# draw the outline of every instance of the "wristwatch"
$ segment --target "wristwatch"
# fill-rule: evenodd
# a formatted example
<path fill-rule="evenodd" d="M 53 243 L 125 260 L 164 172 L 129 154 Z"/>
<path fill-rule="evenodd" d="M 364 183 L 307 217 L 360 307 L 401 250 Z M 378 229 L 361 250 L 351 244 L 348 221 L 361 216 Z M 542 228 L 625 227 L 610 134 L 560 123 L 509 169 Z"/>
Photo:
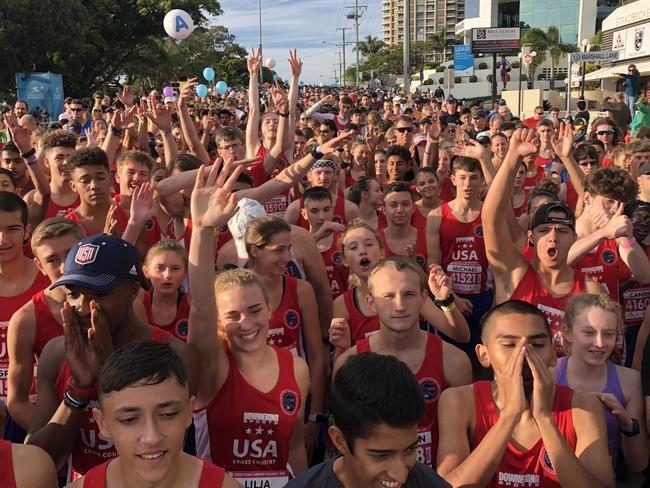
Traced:
<path fill-rule="evenodd" d="M 315 414 L 309 414 L 308 418 L 309 422 L 312 422 L 317 423 L 322 425 L 327 423 L 327 417 L 319 413 Z"/>
<path fill-rule="evenodd" d="M 639 422 L 636 418 L 632 418 L 632 430 L 630 431 L 626 431 L 621 428 L 620 429 L 621 434 L 622 434 L 627 437 L 633 437 L 639 434 L 640 432 L 640 427 Z"/>

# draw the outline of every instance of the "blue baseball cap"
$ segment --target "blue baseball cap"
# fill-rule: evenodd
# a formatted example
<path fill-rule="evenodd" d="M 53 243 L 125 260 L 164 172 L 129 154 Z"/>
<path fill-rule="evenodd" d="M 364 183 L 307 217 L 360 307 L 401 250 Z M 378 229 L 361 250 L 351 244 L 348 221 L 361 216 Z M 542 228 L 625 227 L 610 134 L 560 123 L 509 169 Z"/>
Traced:
<path fill-rule="evenodd" d="M 139 281 L 145 286 L 145 281 L 142 272 L 137 252 L 134 246 L 120 238 L 104 234 L 100 234 L 83 239 L 73 246 L 68 253 L 64 267 L 64 275 L 50 286 L 50 290 L 63 285 L 72 285 L 102 293 L 109 292 L 126 281 Z"/>

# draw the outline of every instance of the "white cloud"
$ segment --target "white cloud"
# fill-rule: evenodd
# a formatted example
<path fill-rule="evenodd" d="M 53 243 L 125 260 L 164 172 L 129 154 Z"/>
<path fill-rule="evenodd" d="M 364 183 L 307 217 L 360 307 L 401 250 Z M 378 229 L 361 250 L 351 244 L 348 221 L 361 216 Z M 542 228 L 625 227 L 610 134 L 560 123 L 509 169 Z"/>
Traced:
<path fill-rule="evenodd" d="M 354 23 L 345 17 L 348 10 L 344 6 L 354 4 L 354 0 L 262 0 L 262 29 L 264 58 L 273 57 L 277 63 L 276 70 L 281 77 L 288 77 L 290 72 L 287 60 L 289 49 L 297 48 L 299 57 L 303 59 L 304 65 L 301 79 L 308 83 L 332 83 L 334 79 L 334 66 L 339 72 L 339 57 L 337 53 L 339 49 L 333 44 L 342 44 L 341 31 L 337 31 L 337 27 L 351 27 L 346 32 L 346 60 L 348 65 L 354 64 L 355 56 L 352 47 L 354 40 Z M 237 42 L 248 49 L 259 46 L 258 0 L 220 0 L 224 15 L 215 19 L 216 23 L 226 26 L 236 37 Z M 381 0 L 361 0 L 359 4 L 366 4 L 368 8 L 361 17 L 359 33 L 360 39 L 370 34 L 381 38 Z M 321 43 L 323 39 L 329 43 Z"/>

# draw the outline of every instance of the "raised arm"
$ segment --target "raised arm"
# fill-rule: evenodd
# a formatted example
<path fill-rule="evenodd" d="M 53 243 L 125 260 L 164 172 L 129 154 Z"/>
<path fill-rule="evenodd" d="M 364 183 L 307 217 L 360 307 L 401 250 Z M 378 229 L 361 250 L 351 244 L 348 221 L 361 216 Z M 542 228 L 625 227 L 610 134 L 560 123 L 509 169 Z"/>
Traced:
<path fill-rule="evenodd" d="M 483 174 L 487 185 L 490 187 L 496 175 L 496 171 L 490 157 L 490 147 L 481 145 L 477 140 L 470 140 L 469 145 L 459 146 L 455 146 L 451 148 L 451 152 L 455 155 L 477 159 L 480 163 Z"/>
<path fill-rule="evenodd" d="M 329 120 L 333 120 L 335 115 L 331 114 L 320 113 L 319 111 L 321 107 L 324 103 L 333 103 L 335 98 L 331 95 L 329 95 L 325 98 L 315 103 L 310 107 L 306 111 L 306 115 L 311 118 L 318 121 Z"/>
<path fill-rule="evenodd" d="M 260 110 L 258 82 L 262 59 L 261 49 L 258 50 L 252 49 L 247 61 L 247 65 L 249 76 L 249 82 L 248 97 L 249 95 L 247 126 L 246 127 L 246 143 L 247 157 L 254 157 L 260 144 L 259 133 Z"/>
<path fill-rule="evenodd" d="M 146 115 L 160 132 L 161 134 L 164 146 L 164 162 L 169 174 L 172 162 L 178 153 L 178 149 L 171 133 L 172 129 L 172 110 L 164 105 L 159 105 L 154 95 L 150 96 L 150 110 Z"/>
<path fill-rule="evenodd" d="M 567 171 L 580 201 L 584 192 L 584 184 L 585 176 L 573 157 L 573 127 L 569 124 L 561 123 L 559 130 L 557 135 L 553 135 L 551 141 L 553 150 L 557 156 L 559 156 Z"/>
<path fill-rule="evenodd" d="M 289 114 L 290 112 L 288 131 L 284 142 L 285 146 L 286 156 L 293 163 L 293 142 L 296 129 L 296 122 L 295 115 L 299 93 L 299 82 L 303 64 L 301 59 L 297 57 L 297 50 L 295 49 L 289 52 L 289 57 L 288 61 L 291 68 L 292 75 L 289 87 Z"/>
<path fill-rule="evenodd" d="M 190 152 L 201 160 L 206 165 L 210 163 L 210 158 L 208 152 L 201 142 L 193 122 L 189 114 L 189 110 L 187 106 L 187 101 L 193 94 L 197 83 L 196 78 L 190 78 L 181 91 L 177 104 L 177 112 L 182 131 Z"/>

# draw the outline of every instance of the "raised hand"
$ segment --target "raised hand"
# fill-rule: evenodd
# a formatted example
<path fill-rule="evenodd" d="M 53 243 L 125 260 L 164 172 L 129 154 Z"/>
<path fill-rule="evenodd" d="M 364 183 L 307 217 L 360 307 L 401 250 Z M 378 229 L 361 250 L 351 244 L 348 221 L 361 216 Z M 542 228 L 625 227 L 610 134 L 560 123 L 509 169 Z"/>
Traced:
<path fill-rule="evenodd" d="M 615 213 L 604 226 L 604 230 L 608 239 L 614 239 L 625 236 L 629 237 L 633 237 L 633 225 L 631 221 L 627 216 L 623 214 L 624 206 L 622 202 L 619 203 Z M 603 216 L 607 219 L 607 214 L 600 198 L 598 201 L 593 203 L 593 205 L 598 205 L 598 211 L 594 212 L 594 216 Z"/>
<path fill-rule="evenodd" d="M 451 280 L 449 276 L 447 276 L 441 265 L 431 265 L 428 277 L 428 284 L 429 288 L 437 300 L 443 300 L 449 297 L 451 293 Z"/>
<path fill-rule="evenodd" d="M 510 139 L 508 153 L 512 153 L 518 157 L 523 157 L 536 152 L 539 150 L 539 139 L 533 130 L 525 128 L 520 128 L 515 131 Z"/>
<path fill-rule="evenodd" d="M 33 147 L 31 139 L 31 132 L 26 128 L 20 125 L 16 116 L 13 112 L 9 112 L 3 115 L 4 122 L 9 130 L 14 143 L 21 153 L 27 152 Z"/>
<path fill-rule="evenodd" d="M 96 137 L 95 132 L 92 128 L 93 127 L 89 127 L 86 131 L 86 135 L 87 139 L 86 148 L 93 148 L 98 147 L 98 141 Z"/>
<path fill-rule="evenodd" d="M 154 95 L 150 95 L 150 104 L 151 110 L 145 113 L 146 115 L 157 128 L 162 131 L 170 130 L 172 126 L 172 109 L 164 105 L 158 105 Z"/>
<path fill-rule="evenodd" d="M 149 220 L 152 219 L 155 213 L 154 198 L 154 192 L 149 182 L 145 182 L 134 189 L 130 206 L 130 220 L 137 224 L 143 224 Z"/>
<path fill-rule="evenodd" d="M 351 334 L 348 322 L 343 318 L 333 318 L 329 330 L 329 342 L 340 354 L 351 347 Z"/>
<path fill-rule="evenodd" d="M 197 77 L 188 79 L 186 83 L 180 91 L 179 96 L 177 103 L 178 107 L 180 108 L 187 104 L 191 100 L 195 97 L 195 88 L 198 84 Z"/>
<path fill-rule="evenodd" d="M 356 135 L 356 130 L 350 130 L 330 140 L 324 144 L 320 145 L 320 151 L 325 154 L 334 151 L 337 147 L 341 147 L 347 142 L 351 141 Z"/>
<path fill-rule="evenodd" d="M 118 100 L 124 104 L 125 108 L 130 109 L 134 104 L 135 97 L 129 85 L 124 85 L 122 94 L 117 94 Z"/>
<path fill-rule="evenodd" d="M 112 117 L 111 121 L 111 125 L 119 129 L 130 129 L 135 127 L 135 117 L 134 117 L 137 107 L 136 105 L 132 105 L 129 110 L 118 109 L 114 111 Z"/>
<path fill-rule="evenodd" d="M 122 237 L 120 235 L 118 223 L 116 215 L 117 209 L 117 205 L 113 202 L 111 205 L 107 214 L 103 231 L 104 234 L 113 235 L 118 237 Z"/>
<path fill-rule="evenodd" d="M 303 62 L 302 64 L 302 60 L 297 57 L 297 51 L 295 48 L 293 51 L 289 50 L 289 57 L 288 61 L 291 69 L 292 75 L 295 78 L 299 78 L 301 73 Z"/>
<path fill-rule="evenodd" d="M 568 158 L 571 156 L 573 149 L 573 129 L 570 123 L 561 123 L 557 135 L 554 134 L 551 139 L 551 144 L 554 152 L 561 158 Z"/>
<path fill-rule="evenodd" d="M 332 221 L 327 221 L 322 224 L 318 231 L 313 234 L 314 240 L 318 241 L 325 238 L 329 236 L 335 232 L 342 232 L 345 230 L 345 226 L 343 224 Z"/>
<path fill-rule="evenodd" d="M 534 347 L 531 346 L 526 348 L 526 359 L 533 376 L 533 393 L 531 407 L 534 419 L 538 421 L 546 417 L 550 416 L 552 409 L 553 397 L 554 379 L 548 367 L 543 361 L 540 355 L 535 351 Z"/>
<path fill-rule="evenodd" d="M 485 157 L 489 158 L 490 150 L 489 146 L 484 146 L 475 140 L 470 140 L 468 145 L 458 145 L 451 147 L 451 151 L 454 155 L 459 156 L 472 158 L 477 159 L 481 159 Z"/>
<path fill-rule="evenodd" d="M 229 162 L 225 163 L 220 174 L 218 172 L 222 161 L 218 159 L 210 169 L 207 178 L 204 178 L 205 166 L 199 168 L 191 198 L 191 214 L 193 218 L 193 226 L 217 228 L 222 226 L 237 212 L 237 195 L 232 190 L 242 169 L 241 165 L 236 167 L 229 176 L 233 164 Z"/>
<path fill-rule="evenodd" d="M 270 89 L 273 106 L 280 113 L 287 113 L 289 109 L 289 102 L 285 92 L 279 87 L 274 86 Z"/>
<path fill-rule="evenodd" d="M 500 373 L 495 372 L 495 376 L 500 390 L 499 394 L 503 393 L 503 406 L 500 415 L 504 415 L 518 420 L 527 407 L 523 384 L 523 365 L 527 349 L 526 342 L 526 338 L 522 337 L 517 343 L 507 362 L 504 370 Z"/>
<path fill-rule="evenodd" d="M 249 74 L 253 77 L 258 76 L 262 61 L 262 57 L 261 48 L 256 51 L 253 47 L 249 56 L 247 59 L 247 66 Z"/>
<path fill-rule="evenodd" d="M 433 140 L 437 140 L 440 138 L 442 131 L 442 127 L 440 119 L 437 115 L 432 119 L 432 122 L 429 129 L 428 134 Z"/>
<path fill-rule="evenodd" d="M 64 331 L 64 340 L 66 360 L 70 368 L 72 376 L 76 386 L 85 387 L 92 385 L 97 378 L 105 361 L 114 349 L 109 325 L 97 302 L 93 300 L 90 304 L 91 311 L 90 318 L 90 326 L 87 330 L 83 330 L 77 315 L 69 303 L 65 302 L 61 312 Z"/>

